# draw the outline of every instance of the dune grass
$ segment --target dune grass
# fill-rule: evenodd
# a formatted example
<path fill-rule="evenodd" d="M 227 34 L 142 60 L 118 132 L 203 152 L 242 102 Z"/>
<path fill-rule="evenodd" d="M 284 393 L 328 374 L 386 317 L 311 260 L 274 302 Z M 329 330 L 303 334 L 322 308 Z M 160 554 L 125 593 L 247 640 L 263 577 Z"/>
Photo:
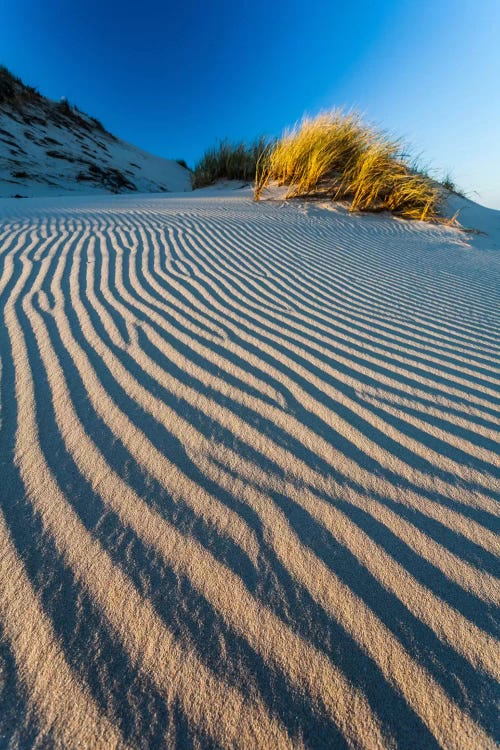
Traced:
<path fill-rule="evenodd" d="M 261 156 L 268 147 L 268 143 L 263 137 L 248 145 L 242 142 L 234 143 L 226 139 L 221 141 L 214 147 L 207 150 L 194 168 L 192 179 L 192 184 L 194 189 L 210 185 L 222 179 L 251 181 L 255 179 L 257 164 Z"/>
<path fill-rule="evenodd" d="M 323 197 L 333 200 L 349 201 L 350 211 L 389 211 L 404 218 L 424 220 L 438 219 L 443 187 L 409 161 L 401 142 L 366 124 L 358 114 L 335 110 L 311 117 L 307 117 L 285 132 L 281 138 L 271 141 L 261 138 L 251 144 L 235 143 L 224 140 L 206 151 L 194 170 L 192 180 L 193 188 L 203 187 L 224 179 L 255 181 L 254 198 L 259 201 L 265 188 L 272 182 L 289 187 L 285 197 Z"/>
<path fill-rule="evenodd" d="M 438 218 L 441 190 L 432 179 L 415 169 L 405 157 L 401 143 L 366 125 L 357 113 L 346 114 L 337 110 L 311 118 L 307 117 L 290 129 L 278 140 L 262 152 L 257 164 L 254 194 L 258 201 L 264 189 L 272 182 L 288 186 L 287 198 L 303 196 L 321 196 L 337 200 L 348 200 L 352 211 L 388 211 L 406 218 L 428 220 Z"/>
<path fill-rule="evenodd" d="M 40 97 L 38 90 L 34 87 L 24 84 L 21 79 L 10 72 L 4 65 L 0 65 L 0 104 L 8 104 L 12 105 L 20 100 L 35 99 Z"/>
<path fill-rule="evenodd" d="M 463 189 L 456 184 L 450 173 L 446 173 L 441 182 L 441 184 L 447 191 L 455 194 L 461 197 L 467 197 L 467 196 Z"/>

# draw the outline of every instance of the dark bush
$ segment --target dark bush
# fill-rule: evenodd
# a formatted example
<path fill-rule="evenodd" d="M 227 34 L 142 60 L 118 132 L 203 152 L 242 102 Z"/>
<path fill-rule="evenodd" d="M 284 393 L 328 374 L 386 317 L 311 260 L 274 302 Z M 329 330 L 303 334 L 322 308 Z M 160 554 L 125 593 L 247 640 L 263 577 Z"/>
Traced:
<path fill-rule="evenodd" d="M 232 143 L 227 140 L 223 140 L 216 146 L 206 151 L 202 158 L 195 166 L 192 178 L 193 189 L 209 185 L 223 179 L 232 180 L 252 181 L 255 179 L 258 160 L 262 154 L 268 147 L 268 142 L 262 137 L 249 145 L 242 143 Z"/>

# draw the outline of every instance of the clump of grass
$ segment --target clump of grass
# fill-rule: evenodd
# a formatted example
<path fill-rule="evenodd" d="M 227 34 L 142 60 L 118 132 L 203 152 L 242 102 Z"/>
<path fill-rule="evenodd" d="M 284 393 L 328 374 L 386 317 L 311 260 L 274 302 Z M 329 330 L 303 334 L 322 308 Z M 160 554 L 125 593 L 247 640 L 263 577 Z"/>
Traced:
<path fill-rule="evenodd" d="M 255 185 L 255 199 L 259 200 L 264 189 L 271 181 L 288 186 L 287 197 L 312 196 L 328 197 L 334 200 L 349 200 L 351 211 L 376 211 L 387 210 L 406 218 L 428 220 L 437 218 L 441 192 L 435 182 L 412 167 L 403 154 L 401 143 L 366 125 L 356 113 L 345 114 L 337 110 L 311 118 L 305 118 L 263 153 L 258 161 Z"/>
<path fill-rule="evenodd" d="M 456 192 L 456 186 L 454 181 L 449 173 L 447 173 L 441 183 L 443 187 L 447 190 L 451 192 Z"/>
<path fill-rule="evenodd" d="M 334 187 L 336 192 L 339 184 L 333 185 L 333 178 L 338 183 L 338 177 L 355 163 L 362 149 L 368 142 L 368 132 L 362 128 L 358 116 L 354 115 L 343 116 L 336 112 L 329 114 L 323 114 L 313 119 L 305 117 L 300 124 L 289 130 L 264 154 L 258 165 L 257 184 L 258 195 L 270 180 L 275 180 L 281 185 L 289 185 L 288 197 L 323 192 L 331 192 Z"/>
<path fill-rule="evenodd" d="M 227 140 L 220 141 L 216 146 L 206 151 L 199 162 L 195 166 L 192 177 L 192 184 L 194 189 L 210 185 L 222 179 L 233 180 L 251 181 L 255 179 L 257 164 L 262 154 L 266 151 L 268 144 L 263 137 L 250 144 L 240 143 L 233 143 Z"/>
<path fill-rule="evenodd" d="M 11 100 L 15 97 L 16 89 L 16 84 L 18 85 L 21 83 L 19 79 L 12 75 L 5 66 L 0 66 L 0 103 Z"/>
<path fill-rule="evenodd" d="M 466 197 L 464 191 L 460 188 L 457 185 L 450 174 L 451 173 L 447 173 L 442 180 L 441 184 L 446 190 L 455 194 L 461 197 Z"/>
<path fill-rule="evenodd" d="M 433 180 L 409 166 L 402 157 L 399 143 L 385 140 L 383 136 L 374 135 L 374 139 L 360 155 L 345 185 L 346 197 L 351 197 L 351 210 L 367 211 L 388 210 L 405 218 L 423 220 L 429 220 L 437 217 L 440 196 L 440 192 Z"/>
<path fill-rule="evenodd" d="M 77 108 L 72 106 L 64 96 L 60 101 L 55 104 L 57 110 L 64 114 L 68 116 L 72 116 L 78 112 Z"/>
<path fill-rule="evenodd" d="M 97 118 L 92 116 L 88 116 L 89 118 L 93 123 L 96 128 L 102 132 L 105 133 L 107 132 L 104 126 L 101 121 Z"/>
<path fill-rule="evenodd" d="M 13 104 L 20 99 L 34 99 L 40 96 L 38 91 L 35 87 L 29 86 L 23 83 L 20 78 L 11 73 L 4 65 L 0 65 L 0 104 L 5 103 Z"/>

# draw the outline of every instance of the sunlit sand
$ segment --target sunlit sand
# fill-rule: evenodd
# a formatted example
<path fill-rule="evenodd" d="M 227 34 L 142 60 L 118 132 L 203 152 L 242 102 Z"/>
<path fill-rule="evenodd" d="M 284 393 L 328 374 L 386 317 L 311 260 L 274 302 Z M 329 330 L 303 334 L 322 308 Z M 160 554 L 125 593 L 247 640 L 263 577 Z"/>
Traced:
<path fill-rule="evenodd" d="M 341 206 L 253 199 L 249 187 L 167 196 L 104 196 L 0 201 L 0 700 L 0 747 L 95 748 L 455 748 L 494 748 L 498 739 L 497 688 L 500 666 L 498 643 L 499 338 L 498 214 L 458 198 L 462 223 L 483 233 L 374 215 L 353 215 Z"/>

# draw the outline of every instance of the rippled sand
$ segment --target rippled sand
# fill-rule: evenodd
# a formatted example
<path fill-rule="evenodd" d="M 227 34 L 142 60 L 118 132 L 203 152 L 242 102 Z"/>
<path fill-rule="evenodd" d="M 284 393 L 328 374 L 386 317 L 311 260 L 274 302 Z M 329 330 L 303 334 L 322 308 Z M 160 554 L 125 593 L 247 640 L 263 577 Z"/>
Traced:
<path fill-rule="evenodd" d="M 498 253 L 472 247 L 468 237 L 454 229 L 278 202 L 254 204 L 246 192 L 160 197 L 112 197 L 2 202 L 0 226 L 0 748 L 409 748 L 494 748 L 498 739 L 498 560 L 499 420 Z"/>

